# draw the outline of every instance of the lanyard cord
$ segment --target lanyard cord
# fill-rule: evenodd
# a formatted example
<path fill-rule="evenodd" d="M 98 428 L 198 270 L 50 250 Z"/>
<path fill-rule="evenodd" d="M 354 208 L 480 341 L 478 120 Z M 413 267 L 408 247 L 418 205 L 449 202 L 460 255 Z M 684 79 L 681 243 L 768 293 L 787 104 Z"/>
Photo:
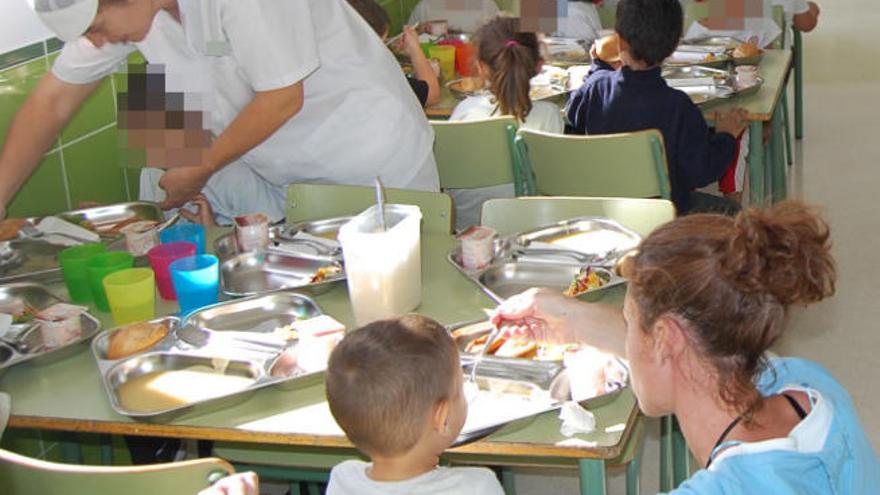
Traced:
<path fill-rule="evenodd" d="M 708 460 L 706 466 L 707 469 L 711 464 L 718 450 L 724 443 L 724 441 L 729 434 L 742 420 L 744 416 L 741 414 L 729 423 L 723 431 L 717 440 L 711 452 Z"/>

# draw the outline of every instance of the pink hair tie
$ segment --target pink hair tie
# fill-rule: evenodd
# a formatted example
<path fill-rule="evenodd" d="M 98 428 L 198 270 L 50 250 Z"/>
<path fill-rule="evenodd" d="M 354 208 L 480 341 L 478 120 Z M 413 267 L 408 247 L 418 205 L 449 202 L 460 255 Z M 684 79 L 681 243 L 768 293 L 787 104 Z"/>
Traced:
<path fill-rule="evenodd" d="M 506 42 L 505 46 L 508 48 L 509 48 L 521 45 L 520 44 L 518 41 L 514 40 L 511 39 Z"/>

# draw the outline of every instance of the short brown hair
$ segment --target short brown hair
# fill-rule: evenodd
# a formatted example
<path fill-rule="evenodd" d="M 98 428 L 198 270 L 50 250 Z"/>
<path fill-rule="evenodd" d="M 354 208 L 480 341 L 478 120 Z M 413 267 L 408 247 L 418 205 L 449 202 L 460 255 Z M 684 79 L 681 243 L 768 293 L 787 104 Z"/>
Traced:
<path fill-rule="evenodd" d="M 353 7 L 380 37 L 386 35 L 389 30 L 390 23 L 390 19 L 385 9 L 374 0 L 347 0 L 349 4 Z"/>
<path fill-rule="evenodd" d="M 331 412 L 350 440 L 365 454 L 392 456 L 406 453 L 416 444 L 434 408 L 440 401 L 451 400 L 456 373 L 460 373 L 457 349 L 450 335 L 444 327 L 432 319 L 413 314 L 398 318 L 373 322 L 348 334 L 331 354 L 326 375 L 326 393 Z"/>
<path fill-rule="evenodd" d="M 700 214 L 682 217 L 659 228 L 643 241 L 637 254 L 624 263 L 622 273 L 629 278 L 629 290 L 639 312 L 639 325 L 647 332 L 662 315 L 673 315 L 682 320 L 688 340 L 716 371 L 721 398 L 730 407 L 750 419 L 750 414 L 761 406 L 762 398 L 754 384 L 754 379 L 765 367 L 764 354 L 782 335 L 787 308 L 792 305 L 816 302 L 834 293 L 835 267 L 830 253 L 829 228 L 818 214 L 802 203 L 787 201 L 768 208 L 743 210 L 734 218 L 722 215 Z"/>

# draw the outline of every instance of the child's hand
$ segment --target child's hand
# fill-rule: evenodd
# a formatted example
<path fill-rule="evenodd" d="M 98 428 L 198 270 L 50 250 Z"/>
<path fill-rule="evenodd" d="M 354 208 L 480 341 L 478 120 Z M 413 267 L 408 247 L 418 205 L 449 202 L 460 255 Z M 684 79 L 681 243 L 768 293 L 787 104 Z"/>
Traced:
<path fill-rule="evenodd" d="M 231 475 L 221 479 L 216 483 L 210 487 L 200 491 L 198 495 L 259 495 L 259 480 L 257 476 L 253 471 Z"/>
<path fill-rule="evenodd" d="M 401 41 L 401 48 L 412 58 L 416 54 L 423 53 L 419 40 L 419 36 L 416 30 L 413 26 L 403 26 L 403 35 Z"/>
<path fill-rule="evenodd" d="M 179 211 L 182 217 L 191 222 L 203 225 L 207 227 L 212 227 L 217 226 L 211 205 L 207 199 L 203 194 L 198 194 L 189 202 L 197 207 L 195 213 L 185 207 L 181 207 Z"/>
<path fill-rule="evenodd" d="M 736 138 L 743 132 L 748 124 L 747 118 L 749 113 L 743 108 L 737 107 L 723 113 L 715 112 L 715 129 L 717 133 L 728 133 Z"/>

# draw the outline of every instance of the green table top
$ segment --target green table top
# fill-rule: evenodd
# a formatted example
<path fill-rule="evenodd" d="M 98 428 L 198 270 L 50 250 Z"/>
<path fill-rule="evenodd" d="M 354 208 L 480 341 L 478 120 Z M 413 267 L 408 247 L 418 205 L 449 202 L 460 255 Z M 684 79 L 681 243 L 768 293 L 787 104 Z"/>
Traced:
<path fill-rule="evenodd" d="M 703 106 L 704 117 L 709 121 L 713 121 L 715 112 L 727 110 L 735 106 L 743 107 L 749 112 L 748 120 L 766 122 L 770 120 L 781 95 L 789 68 L 791 64 L 792 54 L 791 50 L 766 49 L 759 66 L 759 75 L 764 79 L 764 83 L 757 93 L 740 97 L 735 97 L 715 103 Z M 452 94 L 445 86 L 441 84 L 441 102 L 425 109 L 426 115 L 431 118 L 445 119 L 449 117 L 459 101 Z M 564 105 L 566 100 L 562 99 L 560 105 Z"/>
<path fill-rule="evenodd" d="M 191 413 L 164 424 L 138 423 L 113 411 L 102 385 L 97 366 L 89 348 L 83 344 L 81 352 L 59 362 L 47 365 L 24 363 L 7 370 L 0 378 L 0 389 L 12 395 L 12 415 L 9 426 L 83 432 L 164 436 L 323 448 L 347 448 L 351 444 L 343 437 L 310 430 L 308 415 L 324 403 L 323 382 L 271 387 L 244 395 L 239 401 L 223 404 L 223 409 Z M 627 388 L 615 400 L 594 410 L 597 420 L 596 432 L 567 439 L 560 434 L 558 420 L 553 412 L 513 424 L 483 440 L 455 449 L 456 453 L 483 455 L 610 459 L 618 457 L 638 414 L 634 396 Z M 446 255 L 456 244 L 450 236 L 422 235 L 423 299 L 417 311 L 447 324 L 481 318 L 483 307 L 493 307 L 493 302 L 445 260 Z M 353 321 L 346 285 L 340 284 L 315 298 L 325 312 L 352 328 Z M 623 289 L 613 288 L 603 296 L 602 302 L 619 305 L 622 301 Z M 158 300 L 157 315 L 177 312 L 176 304 Z M 92 312 L 108 328 L 112 327 L 111 316 L 92 307 Z M 67 296 L 64 287 L 59 284 L 50 288 L 61 296 Z"/>

